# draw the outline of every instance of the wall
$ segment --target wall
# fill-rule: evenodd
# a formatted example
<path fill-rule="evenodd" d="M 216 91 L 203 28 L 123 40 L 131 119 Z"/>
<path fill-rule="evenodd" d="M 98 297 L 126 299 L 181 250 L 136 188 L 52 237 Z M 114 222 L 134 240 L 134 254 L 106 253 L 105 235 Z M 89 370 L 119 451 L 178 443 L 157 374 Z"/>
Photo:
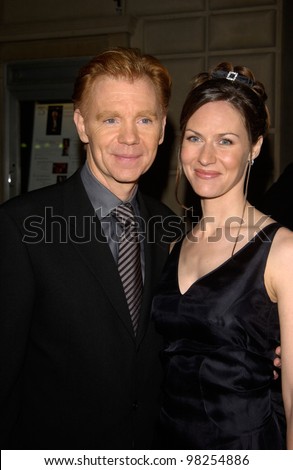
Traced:
<path fill-rule="evenodd" d="M 18 153 L 15 143 L 19 130 L 15 122 L 14 141 L 11 135 L 12 121 L 17 121 L 17 101 L 21 93 L 20 86 L 22 70 L 30 70 L 34 63 L 48 62 L 52 64 L 61 59 L 64 63 L 91 56 L 104 47 L 111 45 L 128 45 L 139 47 L 145 52 L 155 55 L 169 68 L 174 80 L 167 139 L 159 153 L 157 161 L 152 171 L 142 182 L 146 190 L 156 187 L 156 194 L 178 212 L 179 208 L 174 197 L 174 186 L 176 169 L 179 113 L 192 76 L 223 59 L 246 65 L 254 70 L 258 78 L 265 83 L 269 96 L 268 104 L 272 115 L 272 127 L 264 154 L 254 166 L 254 177 L 258 182 L 257 188 L 259 193 L 278 176 L 288 160 L 287 154 L 281 151 L 281 96 L 283 79 L 282 34 L 283 5 L 290 8 L 287 3 L 280 0 L 169 0 L 149 0 L 145 2 L 137 0 L 85 0 L 81 3 L 53 0 L 47 3 L 36 0 L 28 0 L 24 3 L 19 0 L 2 0 L 0 15 L 0 52 L 1 120 L 0 124 L 2 173 L 1 180 L 5 183 L 14 155 L 16 168 L 19 173 Z M 9 86 L 6 72 L 13 69 L 14 73 Z M 23 90 L 28 93 L 29 80 L 23 80 Z M 6 197 L 4 183 L 2 191 L 2 198 Z M 183 185 L 181 192 L 183 198 L 186 189 Z M 10 197 L 14 193 L 10 188 Z M 251 196 L 257 198 L 257 192 Z"/>

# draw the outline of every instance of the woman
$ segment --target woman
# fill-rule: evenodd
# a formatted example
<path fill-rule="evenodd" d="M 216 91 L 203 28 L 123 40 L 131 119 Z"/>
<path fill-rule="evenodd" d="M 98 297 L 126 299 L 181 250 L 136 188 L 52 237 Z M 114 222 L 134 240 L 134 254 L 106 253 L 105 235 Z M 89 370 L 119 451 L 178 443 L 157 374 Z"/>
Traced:
<path fill-rule="evenodd" d="M 157 294 L 153 303 L 153 317 L 159 332 L 163 334 L 166 344 L 162 356 L 165 373 L 164 395 L 161 413 L 161 448 L 210 449 L 285 449 L 284 433 L 272 399 L 273 366 L 274 350 L 282 338 L 282 391 L 287 423 L 287 447 L 293 449 L 292 401 L 293 397 L 293 289 L 293 233 L 249 205 L 246 196 L 250 169 L 258 155 L 269 126 L 269 115 L 265 103 L 267 97 L 263 86 L 246 67 L 234 67 L 228 63 L 221 63 L 210 73 L 202 73 L 197 76 L 183 106 L 180 122 L 182 134 L 179 166 L 183 171 L 193 190 L 201 198 L 202 218 L 187 235 L 176 243 L 171 253 Z"/>

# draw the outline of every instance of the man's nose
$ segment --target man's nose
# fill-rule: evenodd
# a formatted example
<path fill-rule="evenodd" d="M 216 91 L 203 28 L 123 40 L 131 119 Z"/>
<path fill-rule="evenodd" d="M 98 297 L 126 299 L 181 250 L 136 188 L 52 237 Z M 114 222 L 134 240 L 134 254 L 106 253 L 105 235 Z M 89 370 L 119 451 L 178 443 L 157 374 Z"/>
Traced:
<path fill-rule="evenodd" d="M 139 134 L 136 126 L 135 123 L 125 123 L 120 127 L 119 136 L 119 142 L 125 144 L 130 145 L 137 144 L 139 141 Z"/>

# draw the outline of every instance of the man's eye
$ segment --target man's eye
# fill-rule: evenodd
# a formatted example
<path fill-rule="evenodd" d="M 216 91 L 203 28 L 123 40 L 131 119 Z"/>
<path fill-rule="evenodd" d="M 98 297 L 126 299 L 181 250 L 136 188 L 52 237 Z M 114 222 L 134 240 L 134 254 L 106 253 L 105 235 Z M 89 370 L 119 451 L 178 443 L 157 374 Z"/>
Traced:
<path fill-rule="evenodd" d="M 113 124 L 117 121 L 116 120 L 115 118 L 109 118 L 104 121 L 106 123 Z"/>

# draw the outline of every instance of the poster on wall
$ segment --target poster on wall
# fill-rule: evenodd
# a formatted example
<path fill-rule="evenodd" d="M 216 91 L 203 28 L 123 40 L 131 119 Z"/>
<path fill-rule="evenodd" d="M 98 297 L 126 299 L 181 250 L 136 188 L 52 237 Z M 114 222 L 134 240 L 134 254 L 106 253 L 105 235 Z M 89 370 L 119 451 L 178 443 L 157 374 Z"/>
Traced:
<path fill-rule="evenodd" d="M 73 121 L 73 103 L 36 103 L 35 106 L 31 158 L 28 189 L 29 191 L 63 181 L 73 174 L 80 166 L 82 158 L 82 146 Z"/>

